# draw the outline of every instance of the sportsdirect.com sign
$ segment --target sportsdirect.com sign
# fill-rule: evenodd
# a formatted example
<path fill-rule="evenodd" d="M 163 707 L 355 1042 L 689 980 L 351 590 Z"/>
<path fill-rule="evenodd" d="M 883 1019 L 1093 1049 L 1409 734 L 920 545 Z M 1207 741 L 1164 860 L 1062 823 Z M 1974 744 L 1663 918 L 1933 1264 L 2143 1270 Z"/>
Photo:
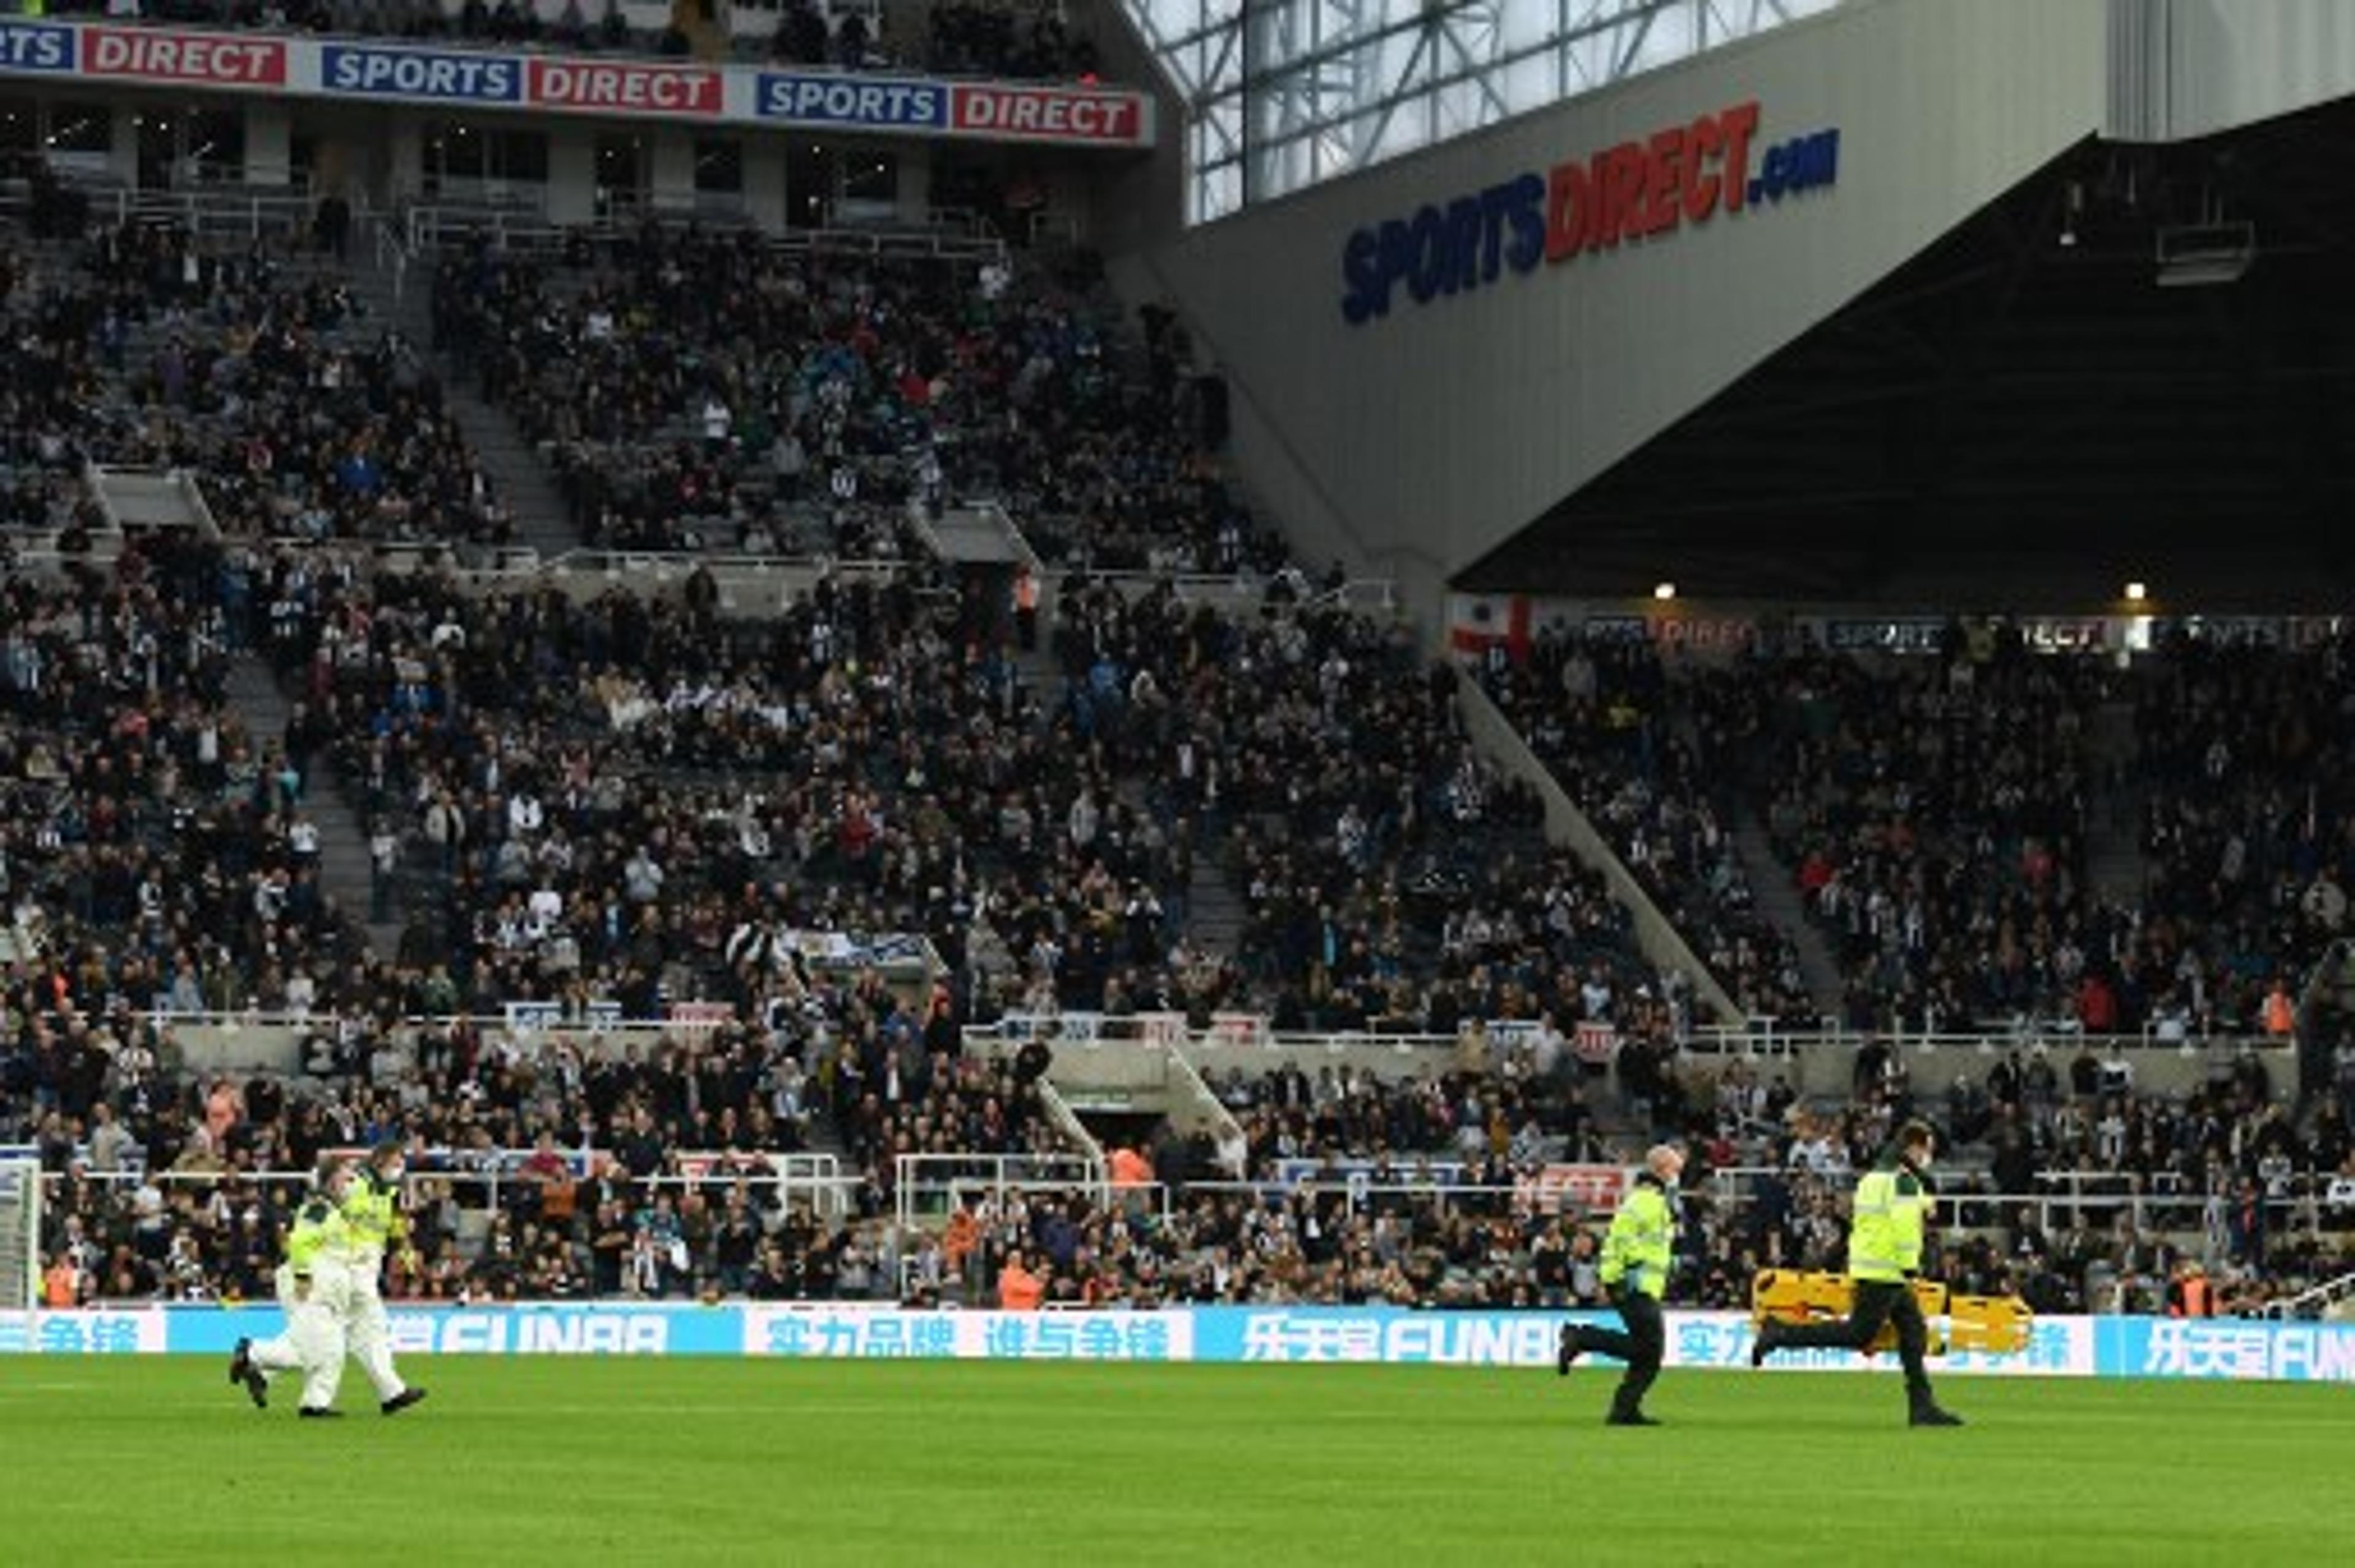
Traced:
<path fill-rule="evenodd" d="M 1775 139 L 1763 135 L 1760 104 L 1751 101 L 1464 195 L 1355 229 L 1341 250 L 1342 314 L 1354 325 L 1386 317 L 1400 296 L 1419 305 L 1636 242 L 1662 240 L 1682 228 L 1775 206 L 1792 196 L 1832 186 L 1838 179 L 1839 133 L 1833 127 Z"/>
<path fill-rule="evenodd" d="M 346 100 L 395 101 L 588 115 L 886 132 L 897 134 L 1104 147 L 1146 147 L 1154 143 L 1153 101 L 1143 93 L 1120 89 L 888 78 L 816 71 L 769 71 L 749 67 L 340 42 L 176 28 L 137 28 L 0 18 L 0 75 L 39 75 Z"/>

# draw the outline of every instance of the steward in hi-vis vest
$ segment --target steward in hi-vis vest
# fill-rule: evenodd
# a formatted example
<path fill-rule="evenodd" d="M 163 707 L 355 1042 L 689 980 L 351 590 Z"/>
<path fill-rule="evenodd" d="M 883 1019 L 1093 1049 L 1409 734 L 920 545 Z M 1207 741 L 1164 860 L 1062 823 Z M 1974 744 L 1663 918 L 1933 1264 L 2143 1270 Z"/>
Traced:
<path fill-rule="evenodd" d="M 1926 1123 L 1908 1121 L 1881 1161 L 1859 1180 L 1854 1197 L 1849 1243 L 1849 1272 L 1854 1283 L 1854 1303 L 1848 1319 L 1797 1325 L 1770 1318 L 1759 1327 L 1751 1355 L 1753 1368 L 1777 1350 L 1814 1347 L 1865 1349 L 1886 1323 L 1895 1323 L 1913 1425 L 1955 1426 L 1962 1421 L 1936 1404 L 1923 1363 L 1929 1329 L 1909 1283 L 1920 1265 L 1927 1209 L 1933 1200 L 1925 1174 L 1934 1150 L 1934 1136 Z"/>
<path fill-rule="evenodd" d="M 1659 1424 L 1641 1409 L 1643 1398 L 1657 1376 L 1666 1343 L 1660 1304 L 1671 1273 L 1678 1230 L 1677 1189 L 1685 1159 L 1680 1150 L 1662 1144 L 1647 1151 L 1646 1167 L 1624 1198 L 1608 1229 L 1603 1249 L 1599 1275 L 1625 1326 L 1624 1332 L 1572 1323 L 1562 1328 L 1557 1351 L 1557 1372 L 1565 1376 L 1579 1355 L 1593 1351 L 1621 1359 L 1626 1367 L 1606 1419 L 1606 1424 L 1630 1426 Z"/>

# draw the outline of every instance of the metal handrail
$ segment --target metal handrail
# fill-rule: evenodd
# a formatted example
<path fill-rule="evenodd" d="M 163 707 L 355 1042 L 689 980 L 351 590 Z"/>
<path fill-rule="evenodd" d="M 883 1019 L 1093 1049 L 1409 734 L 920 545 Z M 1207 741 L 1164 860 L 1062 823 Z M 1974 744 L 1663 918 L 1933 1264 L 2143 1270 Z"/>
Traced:
<path fill-rule="evenodd" d="M 453 558 L 463 553 L 448 544 L 387 541 L 367 547 L 374 564 L 388 571 L 444 571 L 479 582 L 522 581 L 556 575 L 601 573 L 612 577 L 640 573 L 688 575 L 699 568 L 718 572 L 827 573 L 848 581 L 885 577 L 923 563 L 892 559 L 839 559 L 829 556 L 723 551 L 622 549 L 583 547 L 546 555 L 527 547 L 502 549 L 489 561 L 465 562 Z"/>
<path fill-rule="evenodd" d="M 1182 602 L 1251 601 L 1254 607 L 1276 578 L 1252 572 L 1220 573 L 1112 570 L 1097 570 L 1059 572 L 1047 569 L 1058 594 L 1061 581 L 1076 576 L 1085 587 L 1108 586 L 1129 597 L 1166 587 Z M 1395 582 L 1386 578 L 1352 579 L 1331 590 L 1312 585 L 1310 593 L 1294 602 L 1295 609 L 1337 608 L 1388 612 L 1397 608 Z"/>
<path fill-rule="evenodd" d="M 395 306 L 404 304 L 406 280 L 413 254 L 398 226 L 389 222 L 378 221 L 369 223 L 376 269 L 389 275 Z"/>
<path fill-rule="evenodd" d="M 725 221 L 739 215 L 650 203 L 572 224 L 559 223 L 534 208 L 418 202 L 408 206 L 401 216 L 410 251 L 421 255 L 450 244 L 483 237 L 499 251 L 559 250 L 577 235 L 606 237 L 633 235 L 646 227 L 675 228 L 693 223 L 714 229 L 747 226 Z M 983 225 L 961 209 L 934 209 L 935 226 L 904 227 L 856 225 L 762 233 L 766 248 L 785 254 L 862 254 L 869 257 L 1005 261 L 1008 250 L 1003 239 L 981 231 Z"/>
<path fill-rule="evenodd" d="M 1380 1030 L 1294 1032 L 1274 1030 L 1262 1014 L 1216 1014 L 1209 1027 L 1197 1030 L 1180 1014 L 1160 1013 L 1112 1016 L 1017 1013 L 964 1029 L 968 1045 L 982 1046 L 1038 1038 L 1082 1048 L 1110 1044 L 1137 1044 L 1199 1050 L 1391 1047 L 1403 1053 L 1457 1051 L 1463 1036 Z M 1763 1028 L 1710 1025 L 1693 1026 L 1677 1043 L 1680 1051 L 1692 1055 L 1739 1057 L 1788 1056 L 1817 1048 L 1856 1050 L 1873 1042 L 1921 1051 L 1952 1049 L 1987 1051 L 2015 1045 L 2023 1048 L 2088 1045 L 2099 1055 L 2110 1051 L 2184 1052 L 2254 1047 L 2278 1053 L 2295 1049 L 2290 1042 L 2260 1033 L 2198 1037 L 2186 1040 L 2161 1040 L 2148 1030 L 2134 1035 L 2025 1035 L 1988 1031 L 1851 1030 L 1840 1027 L 1782 1030 L 1769 1019 Z"/>
<path fill-rule="evenodd" d="M 2278 1318 L 2319 1317 L 2339 1301 L 2355 1299 L 2355 1273 L 2348 1273 L 2283 1299 L 2268 1304 L 2264 1309 L 2264 1316 Z"/>
<path fill-rule="evenodd" d="M 927 1216 L 918 1214 L 919 1195 L 948 1198 L 962 1192 L 1007 1193 L 1085 1191 L 1099 1194 L 1108 1190 L 1103 1159 L 1068 1151 L 1017 1154 L 898 1154 L 893 1158 L 893 1191 L 897 1221 L 903 1229 L 917 1229 Z M 1076 1168 L 1077 1179 L 1035 1173 Z M 944 1174 L 929 1177 L 927 1172 L 945 1167 Z"/>

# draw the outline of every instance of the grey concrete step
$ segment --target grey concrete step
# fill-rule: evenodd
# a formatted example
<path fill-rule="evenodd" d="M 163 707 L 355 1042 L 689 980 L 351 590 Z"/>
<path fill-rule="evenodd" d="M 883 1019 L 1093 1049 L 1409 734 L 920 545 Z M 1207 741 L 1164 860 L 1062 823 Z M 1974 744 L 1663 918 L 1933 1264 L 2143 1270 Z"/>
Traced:
<path fill-rule="evenodd" d="M 481 459 L 499 497 L 513 517 L 516 543 L 534 549 L 547 559 L 581 547 L 581 539 L 572 525 L 562 494 L 534 446 L 524 439 L 506 413 L 483 400 L 474 389 L 459 381 L 444 379 L 444 405 Z"/>
<path fill-rule="evenodd" d="M 345 795 L 325 756 L 313 756 L 301 810 L 319 830 L 318 881 L 321 894 L 337 912 L 361 924 L 377 956 L 389 956 L 396 946 L 399 927 L 368 923 L 372 882 L 367 827 Z M 268 663 L 258 654 L 249 651 L 237 656 L 225 686 L 229 705 L 258 745 L 266 749 L 282 741 L 294 706 L 280 688 Z"/>
<path fill-rule="evenodd" d="M 2097 709 L 2087 738 L 2091 774 L 2087 797 L 2088 819 L 2084 849 L 2088 891 L 2098 900 L 2124 907 L 2138 906 L 2147 890 L 2149 869 L 2142 840 L 2142 825 L 2148 796 L 2138 772 L 2139 750 L 2135 735 L 2133 705 L 2125 701 L 2112 701 Z"/>
<path fill-rule="evenodd" d="M 1791 871 L 1775 857 L 1764 825 L 1746 813 L 1733 833 L 1736 853 L 1752 890 L 1754 910 L 1790 942 L 1797 956 L 1801 976 L 1819 1012 L 1836 1012 L 1845 989 L 1840 967 L 1828 940 L 1809 919 Z"/>

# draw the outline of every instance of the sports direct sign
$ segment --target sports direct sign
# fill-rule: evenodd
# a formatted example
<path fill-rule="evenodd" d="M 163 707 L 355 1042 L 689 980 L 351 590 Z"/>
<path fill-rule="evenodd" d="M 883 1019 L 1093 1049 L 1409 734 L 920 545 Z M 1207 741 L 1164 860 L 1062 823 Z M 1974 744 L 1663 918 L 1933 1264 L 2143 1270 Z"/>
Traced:
<path fill-rule="evenodd" d="M 1680 229 L 1774 207 L 1792 196 L 1829 187 L 1837 182 L 1840 133 L 1833 127 L 1777 138 L 1764 133 L 1760 104 L 1750 101 L 1671 126 L 1358 229 L 1343 242 L 1343 315 L 1352 325 L 1386 318 L 1399 297 L 1421 305 L 1630 244 L 1666 240 Z"/>
<path fill-rule="evenodd" d="M 567 55 L 387 45 L 163 27 L 139 27 L 0 18 L 0 76 L 33 76 L 275 93 L 327 100 L 397 101 L 627 119 L 877 132 L 913 136 L 1047 144 L 1082 147 L 1149 147 L 1155 143 L 1154 101 L 1141 91 L 1041 84 L 977 82 Z"/>

